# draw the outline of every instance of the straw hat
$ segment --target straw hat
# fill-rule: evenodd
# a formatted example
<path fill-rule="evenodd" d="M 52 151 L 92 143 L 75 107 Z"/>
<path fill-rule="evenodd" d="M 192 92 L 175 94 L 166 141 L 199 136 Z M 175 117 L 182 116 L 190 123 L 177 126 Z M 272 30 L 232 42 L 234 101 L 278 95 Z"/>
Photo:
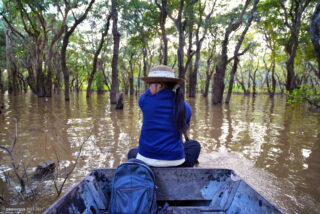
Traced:
<path fill-rule="evenodd" d="M 184 82 L 184 79 L 179 78 L 175 78 L 175 75 L 172 69 L 169 67 L 165 65 L 160 65 L 153 67 L 150 71 L 147 77 L 141 77 L 141 79 L 147 83 L 158 82 L 169 82 L 180 83 Z"/>

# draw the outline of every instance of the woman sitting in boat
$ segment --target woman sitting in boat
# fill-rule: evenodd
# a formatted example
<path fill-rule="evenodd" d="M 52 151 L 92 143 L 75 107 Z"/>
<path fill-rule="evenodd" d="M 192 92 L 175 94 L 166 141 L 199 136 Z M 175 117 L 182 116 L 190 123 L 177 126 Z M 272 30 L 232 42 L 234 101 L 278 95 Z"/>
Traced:
<path fill-rule="evenodd" d="M 186 133 L 186 132 L 189 127 L 192 111 L 188 103 L 184 102 L 184 96 L 180 87 L 180 85 L 184 80 L 175 77 L 173 70 L 169 66 L 160 65 L 152 68 L 147 77 L 140 78 L 148 84 L 149 84 L 149 88 L 145 93 L 140 96 L 139 105 L 143 114 L 143 121 L 138 148 L 129 150 L 128 159 L 135 158 L 143 161 L 147 164 L 154 167 L 193 167 L 197 161 L 200 151 L 200 144 L 196 141 L 188 141 L 183 144 L 182 135 Z"/>

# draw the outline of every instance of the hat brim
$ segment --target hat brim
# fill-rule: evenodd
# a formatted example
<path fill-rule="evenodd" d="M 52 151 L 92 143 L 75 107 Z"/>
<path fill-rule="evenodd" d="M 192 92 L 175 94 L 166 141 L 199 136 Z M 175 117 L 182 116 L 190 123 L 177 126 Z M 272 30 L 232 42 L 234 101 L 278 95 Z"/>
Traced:
<path fill-rule="evenodd" d="M 146 82 L 146 83 L 159 82 L 170 82 L 179 83 L 179 84 L 185 81 L 184 80 L 184 79 L 179 78 L 175 78 L 159 77 L 141 77 L 140 79 Z"/>

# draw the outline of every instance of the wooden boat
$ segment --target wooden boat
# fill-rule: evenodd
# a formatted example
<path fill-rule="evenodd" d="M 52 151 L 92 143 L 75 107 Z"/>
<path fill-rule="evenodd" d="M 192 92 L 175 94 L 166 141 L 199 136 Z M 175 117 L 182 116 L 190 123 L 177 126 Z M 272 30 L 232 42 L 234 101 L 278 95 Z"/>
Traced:
<path fill-rule="evenodd" d="M 224 169 L 196 168 L 153 168 L 156 178 L 156 184 L 159 188 L 157 190 L 157 202 L 159 206 L 163 206 L 167 202 L 169 206 L 163 213 L 216 213 L 220 214 L 225 213 L 255 213 L 265 213 L 272 214 L 281 213 L 281 211 L 239 177 L 232 170 Z M 112 178 L 116 169 L 103 168 L 94 170 L 45 211 L 46 214 L 57 213 L 107 213 Z"/>

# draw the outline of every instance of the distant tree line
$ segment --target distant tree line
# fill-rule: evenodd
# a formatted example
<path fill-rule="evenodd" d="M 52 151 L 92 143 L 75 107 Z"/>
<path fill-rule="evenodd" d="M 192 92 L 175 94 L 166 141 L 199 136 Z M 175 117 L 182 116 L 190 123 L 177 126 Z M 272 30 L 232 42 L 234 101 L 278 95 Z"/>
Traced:
<path fill-rule="evenodd" d="M 130 0 L 126 1 L 120 0 L 103 1 L 87 0 L 50 0 L 46 1 L 30 0 L 4 0 L 1 10 L 0 45 L 0 90 L 16 95 L 30 90 L 39 97 L 50 97 L 64 89 L 65 100 L 69 100 L 70 90 L 75 91 L 86 90 L 88 99 L 95 89 L 99 94 L 106 90 L 110 91 L 110 101 L 114 104 L 120 90 L 132 94 L 147 88 L 138 78 L 146 75 L 151 67 L 157 64 L 163 64 L 173 67 L 178 76 L 186 80 L 183 88 L 189 97 L 194 97 L 200 92 L 205 97 L 212 91 L 212 104 L 229 103 L 233 92 L 236 91 L 255 96 L 259 92 L 268 93 L 271 98 L 277 93 L 287 93 L 289 102 L 305 100 L 315 105 L 320 104 L 320 3 L 316 0 L 242 0 L 236 5 L 220 0 L 156 0 L 152 1 Z"/>

